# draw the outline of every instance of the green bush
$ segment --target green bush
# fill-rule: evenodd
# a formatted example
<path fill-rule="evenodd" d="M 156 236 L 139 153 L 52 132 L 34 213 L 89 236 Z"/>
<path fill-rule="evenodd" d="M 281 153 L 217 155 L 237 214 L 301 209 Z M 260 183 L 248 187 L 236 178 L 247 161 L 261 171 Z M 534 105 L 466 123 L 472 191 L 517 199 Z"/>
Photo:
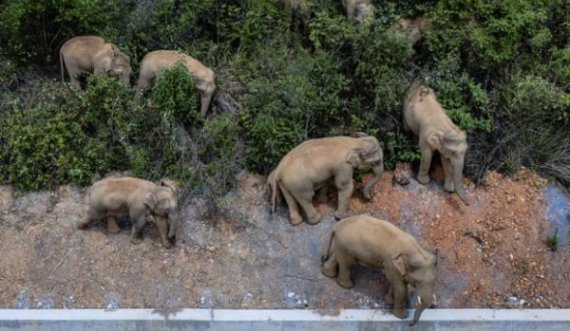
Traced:
<path fill-rule="evenodd" d="M 162 70 L 156 79 L 152 90 L 151 103 L 163 117 L 163 121 L 169 118 L 173 118 L 187 128 L 197 125 L 200 120 L 198 91 L 196 89 L 194 81 L 192 76 L 184 65 L 181 63 L 167 70 Z"/>
<path fill-rule="evenodd" d="M 88 34 L 98 34 L 104 36 L 108 34 L 108 22 L 113 20 L 114 7 L 121 1 L 113 0 L 109 1 L 103 0 L 84 1 L 76 0 L 45 1 L 25 0 L 12 0 L 6 1 L 0 14 L 0 41 L 11 59 L 21 64 L 52 64 L 58 61 L 57 51 L 63 41 L 77 35 Z"/>
<path fill-rule="evenodd" d="M 76 95 L 63 86 L 56 90 L 58 103 L 41 103 L 33 108 L 11 109 L 0 124 L 0 140 L 4 144 L 1 166 L 2 170 L 2 181 L 12 183 L 15 187 L 28 190 L 39 189 L 69 182 L 85 185 L 90 183 L 101 174 L 116 169 L 124 169 L 128 164 L 124 162 L 120 144 L 113 131 L 112 118 L 128 105 L 123 102 L 128 99 L 121 84 L 113 79 L 98 79 L 98 84 L 90 80 L 88 91 Z"/>

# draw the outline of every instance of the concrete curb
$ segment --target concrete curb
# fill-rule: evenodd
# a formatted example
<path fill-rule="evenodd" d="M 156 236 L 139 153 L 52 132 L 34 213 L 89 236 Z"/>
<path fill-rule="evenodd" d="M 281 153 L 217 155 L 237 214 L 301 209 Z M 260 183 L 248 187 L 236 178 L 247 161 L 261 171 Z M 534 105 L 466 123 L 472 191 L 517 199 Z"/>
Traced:
<path fill-rule="evenodd" d="M 399 320 L 386 310 L 360 310 L 354 309 L 335 311 L 295 310 L 184 309 L 168 315 L 160 311 L 149 309 L 121 309 L 114 311 L 108 311 L 97 309 L 68 309 L 24 310 L 0 309 L 0 331 L 15 330 L 116 330 L 137 331 L 162 329 L 212 331 L 225 330 L 239 331 L 260 330 L 315 330 L 338 331 L 385 330 L 431 330 L 435 331 L 446 330 L 511 330 L 515 331 L 536 330 L 563 331 L 570 330 L 570 309 L 503 309 L 499 310 L 487 309 L 429 309 L 424 312 L 419 323 L 412 327 L 408 325 L 413 312 L 411 309 L 408 320 Z"/>

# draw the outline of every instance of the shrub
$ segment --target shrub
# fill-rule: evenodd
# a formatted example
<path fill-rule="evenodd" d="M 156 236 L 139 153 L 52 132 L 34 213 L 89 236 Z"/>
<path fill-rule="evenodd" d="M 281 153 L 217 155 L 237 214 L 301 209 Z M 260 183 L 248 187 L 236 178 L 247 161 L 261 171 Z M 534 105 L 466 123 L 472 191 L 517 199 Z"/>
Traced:
<path fill-rule="evenodd" d="M 181 63 L 167 70 L 162 70 L 156 79 L 152 89 L 151 104 L 155 107 L 162 116 L 163 120 L 170 118 L 174 119 L 185 127 L 189 128 L 195 125 L 200 121 L 199 108 L 199 99 L 193 78 L 184 65 Z"/>

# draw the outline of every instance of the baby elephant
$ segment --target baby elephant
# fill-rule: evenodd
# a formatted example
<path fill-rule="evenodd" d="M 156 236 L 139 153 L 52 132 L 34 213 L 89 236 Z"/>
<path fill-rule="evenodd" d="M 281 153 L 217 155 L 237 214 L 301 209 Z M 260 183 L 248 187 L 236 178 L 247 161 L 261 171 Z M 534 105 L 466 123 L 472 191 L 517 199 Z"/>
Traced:
<path fill-rule="evenodd" d="M 136 244 L 142 242 L 142 232 L 147 222 L 153 222 L 157 227 L 161 237 L 162 243 L 165 248 L 170 248 L 171 244 L 170 240 L 174 238 L 174 227 L 169 222 L 169 218 L 177 207 L 176 200 L 173 187 L 163 182 L 159 185 L 142 179 L 129 177 L 116 178 L 111 177 L 96 182 L 87 192 L 84 200 L 86 210 L 85 217 L 77 222 L 78 228 L 84 229 L 93 221 L 106 218 L 109 232 L 115 233 L 120 231 L 116 221 L 116 216 L 129 215 L 133 223 L 131 243 Z"/>
<path fill-rule="evenodd" d="M 373 18 L 374 16 L 375 6 L 373 5 L 371 0 L 342 0 L 342 5 L 346 8 L 347 14 L 350 19 L 353 19 L 359 23 L 361 23 L 368 18 Z"/>
<path fill-rule="evenodd" d="M 433 90 L 415 82 L 410 88 L 405 99 L 403 108 L 404 128 L 410 130 L 419 137 L 419 146 L 421 154 L 421 160 L 419 172 L 417 178 L 421 184 L 427 184 L 431 180 L 428 173 L 434 151 L 439 152 L 445 175 L 444 189 L 449 192 L 456 192 L 459 197 L 465 204 L 469 205 L 461 182 L 466 152 L 468 148 L 466 133 L 453 123 L 437 99 Z"/>
<path fill-rule="evenodd" d="M 407 314 L 407 285 L 414 287 L 417 293 L 417 303 L 412 325 L 416 323 L 424 309 L 431 306 L 435 299 L 434 290 L 437 260 L 435 255 L 422 248 L 412 236 L 386 221 L 374 218 L 368 215 L 358 215 L 343 219 L 336 224 L 331 234 L 327 252 L 323 259 L 322 273 L 328 277 L 337 277 L 337 282 L 341 287 L 352 288 L 351 267 L 358 264 L 382 269 L 390 284 L 388 291 L 384 298 L 386 302 L 393 305 L 392 313 L 399 318 L 405 318 Z"/>

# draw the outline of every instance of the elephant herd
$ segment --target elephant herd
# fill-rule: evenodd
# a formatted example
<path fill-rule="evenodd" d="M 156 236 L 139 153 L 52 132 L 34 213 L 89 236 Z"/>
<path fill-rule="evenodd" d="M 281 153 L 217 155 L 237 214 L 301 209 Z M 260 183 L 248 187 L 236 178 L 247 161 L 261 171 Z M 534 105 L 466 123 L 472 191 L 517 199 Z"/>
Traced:
<path fill-rule="evenodd" d="M 347 206 L 354 190 L 353 169 L 373 171 L 373 176 L 363 188 L 363 197 L 371 199 L 371 190 L 383 174 L 384 168 L 382 147 L 377 138 L 363 133 L 356 133 L 351 136 L 340 136 L 309 139 L 289 151 L 268 176 L 267 183 L 270 192 L 272 213 L 283 200 L 288 204 L 290 223 L 297 226 L 305 219 L 308 224 L 318 224 L 322 218 L 313 205 L 313 196 L 325 203 L 330 187 L 336 188 L 339 203 L 333 216 L 339 221 L 332 230 L 327 249 L 322 259 L 322 272 L 326 277 L 336 278 L 338 284 L 345 288 L 352 288 L 351 267 L 360 264 L 384 270 L 390 286 L 384 298 L 392 307 L 392 313 L 399 318 L 407 317 L 408 284 L 416 289 L 417 299 L 412 325 L 416 323 L 424 309 L 435 303 L 434 287 L 436 274 L 437 255 L 422 248 L 412 236 L 390 223 L 364 214 L 351 217 Z M 155 183 L 134 177 L 108 177 L 95 183 L 88 189 L 84 199 L 85 215 L 75 223 L 80 230 L 97 220 L 106 219 L 109 232 L 115 233 L 120 230 L 115 218 L 127 214 L 133 222 L 131 241 L 135 245 L 142 241 L 142 231 L 147 223 L 154 223 L 158 229 L 163 246 L 169 249 L 175 236 L 175 221 L 177 213 L 176 184 L 166 181 Z M 465 133 L 452 122 L 430 88 L 414 82 L 407 91 L 403 103 L 403 126 L 419 138 L 421 162 L 417 178 L 419 183 L 426 184 L 431 180 L 428 173 L 434 151 L 439 152 L 445 175 L 443 186 L 446 191 L 455 193 L 465 204 L 469 204 L 461 182 L 465 155 L 468 147 Z M 105 73 L 117 76 L 126 85 L 130 84 L 131 69 L 129 57 L 120 51 L 117 46 L 95 36 L 77 36 L 64 43 L 60 51 L 61 72 L 63 80 L 64 66 L 73 86 L 80 88 L 79 76 L 86 73 L 98 74 Z M 141 62 L 137 86 L 143 90 L 148 89 L 161 70 L 182 63 L 194 78 L 201 97 L 201 115 L 205 116 L 216 87 L 214 71 L 183 52 L 168 50 L 156 50 L 145 55 Z M 393 30 L 406 34 L 414 44 L 432 23 L 423 17 L 402 20 Z M 348 16 L 359 22 L 375 8 L 368 0 L 343 0 Z"/>
<path fill-rule="evenodd" d="M 384 169 L 382 148 L 377 138 L 363 133 L 356 133 L 352 136 L 324 137 L 305 141 L 286 154 L 267 178 L 267 185 L 270 190 L 272 213 L 283 200 L 288 204 L 290 221 L 294 226 L 302 223 L 304 218 L 308 224 L 318 224 L 322 217 L 313 206 L 312 200 L 315 195 L 322 201 L 326 200 L 329 188 L 334 185 L 338 194 L 338 206 L 333 216 L 340 220 L 332 230 L 327 250 L 322 259 L 322 273 L 328 277 L 335 277 L 339 285 L 346 288 L 352 288 L 351 267 L 359 264 L 382 269 L 390 285 L 384 301 L 393 306 L 392 311 L 395 316 L 404 319 L 407 315 L 408 284 L 415 289 L 417 296 L 416 308 L 412 324 L 416 323 L 424 309 L 435 303 L 434 289 L 437 260 L 437 256 L 421 247 L 412 236 L 386 221 L 374 218 L 366 214 L 350 216 L 347 206 L 354 190 L 353 169 L 370 170 L 375 174 L 363 188 L 363 196 L 370 200 L 372 187 L 379 181 Z M 133 222 L 131 242 L 136 245 L 142 241 L 142 230 L 147 223 L 154 223 L 157 227 L 164 247 L 169 248 L 175 236 L 175 222 L 177 210 L 176 185 L 165 181 L 157 184 L 142 179 L 130 177 L 108 177 L 93 184 L 84 197 L 85 215 L 75 224 L 82 230 L 95 220 L 106 219 L 109 232 L 119 232 L 115 217 L 127 214 Z M 439 151 L 445 173 L 444 190 L 455 192 L 468 205 L 461 182 L 463 161 L 467 149 L 466 134 L 449 119 L 431 89 L 414 82 L 405 97 L 403 116 L 404 125 L 418 136 L 422 158 L 417 180 L 425 185 L 430 180 L 428 172 L 434 151 Z"/>
<path fill-rule="evenodd" d="M 125 54 L 114 44 L 105 42 L 102 38 L 95 36 L 77 36 L 66 41 L 60 49 L 60 61 L 62 81 L 64 77 L 64 66 L 74 87 L 81 89 L 80 76 L 84 74 L 92 74 L 97 75 L 105 73 L 118 77 L 124 85 L 129 86 L 132 71 L 129 57 Z M 205 117 L 216 86 L 214 71 L 190 56 L 179 51 L 169 50 L 155 50 L 145 55 L 140 64 L 140 72 L 137 84 L 140 89 L 147 90 L 153 81 L 161 70 L 172 67 L 178 63 L 182 63 L 188 70 L 195 80 L 195 85 L 201 96 L 201 107 L 200 114 Z"/>

